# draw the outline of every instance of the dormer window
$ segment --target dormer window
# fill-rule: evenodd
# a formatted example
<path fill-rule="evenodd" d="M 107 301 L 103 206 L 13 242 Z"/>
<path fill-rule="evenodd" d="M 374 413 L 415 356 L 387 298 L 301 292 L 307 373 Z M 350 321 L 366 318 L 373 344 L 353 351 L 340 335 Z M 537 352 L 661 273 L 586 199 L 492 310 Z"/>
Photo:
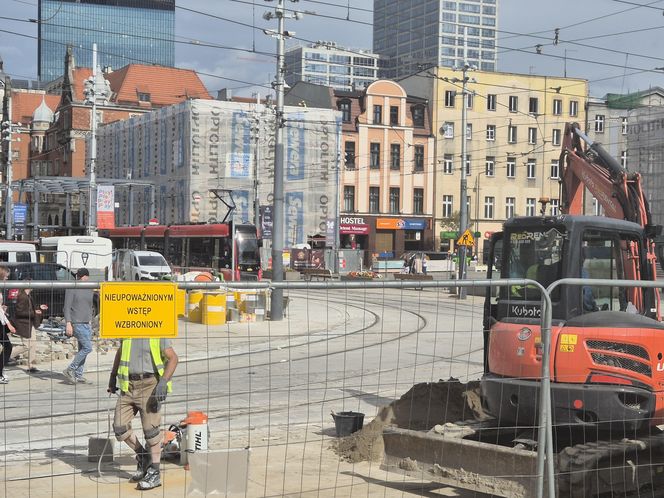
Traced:
<path fill-rule="evenodd" d="M 418 105 L 411 108 L 413 124 L 414 127 L 424 127 L 424 106 Z"/>
<path fill-rule="evenodd" d="M 338 101 L 338 108 L 342 114 L 342 123 L 351 123 L 351 104 L 350 100 L 346 99 Z"/>
<path fill-rule="evenodd" d="M 138 98 L 139 102 L 150 102 L 150 93 L 140 92 L 138 94 Z"/>

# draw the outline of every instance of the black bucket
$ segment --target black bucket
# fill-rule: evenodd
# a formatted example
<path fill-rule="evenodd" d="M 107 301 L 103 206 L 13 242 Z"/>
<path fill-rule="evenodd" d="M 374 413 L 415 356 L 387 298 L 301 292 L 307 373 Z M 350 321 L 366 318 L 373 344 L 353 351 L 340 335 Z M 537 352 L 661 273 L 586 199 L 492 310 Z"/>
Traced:
<path fill-rule="evenodd" d="M 347 411 L 332 414 L 335 424 L 336 433 L 337 437 L 343 437 L 348 436 L 357 431 L 363 428 L 363 424 L 364 414 L 359 412 Z"/>

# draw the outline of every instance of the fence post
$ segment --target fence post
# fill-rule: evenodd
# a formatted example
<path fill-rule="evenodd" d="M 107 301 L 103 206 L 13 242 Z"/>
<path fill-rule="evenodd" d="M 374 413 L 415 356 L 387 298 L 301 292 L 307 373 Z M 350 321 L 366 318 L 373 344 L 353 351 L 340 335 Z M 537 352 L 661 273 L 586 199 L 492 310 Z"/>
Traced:
<path fill-rule="evenodd" d="M 550 367 L 551 329 L 552 316 L 550 291 L 541 289 L 542 294 L 541 309 L 542 370 L 540 385 L 538 424 L 537 472 L 538 483 L 537 488 L 538 498 L 543 498 L 544 493 L 545 461 L 546 463 L 547 489 L 549 498 L 555 498 L 555 483 L 554 479 L 551 402 Z"/>

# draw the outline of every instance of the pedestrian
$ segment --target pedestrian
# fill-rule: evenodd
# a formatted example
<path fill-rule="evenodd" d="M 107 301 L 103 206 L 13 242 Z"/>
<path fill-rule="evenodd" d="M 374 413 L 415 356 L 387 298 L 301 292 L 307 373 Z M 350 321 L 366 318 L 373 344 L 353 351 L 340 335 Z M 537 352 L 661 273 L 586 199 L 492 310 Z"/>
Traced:
<path fill-rule="evenodd" d="M 162 436 L 161 425 L 161 406 L 172 389 L 171 380 L 178 362 L 178 358 L 169 339 L 150 338 L 152 339 L 123 339 L 116 353 L 108 384 L 108 392 L 115 393 L 119 388 L 120 394 L 116 404 L 113 426 L 115 435 L 118 441 L 123 441 L 136 453 L 137 471 L 131 478 L 131 482 L 138 482 L 138 489 L 145 490 L 156 488 L 161 485 L 160 476 L 160 463 Z M 133 431 L 131 423 L 137 412 L 140 416 L 146 445 L 142 445 Z"/>
<path fill-rule="evenodd" d="M 401 274 L 406 274 L 410 273 L 410 264 L 408 255 L 407 253 L 403 255 L 403 265 L 401 269 Z"/>
<path fill-rule="evenodd" d="M 422 257 L 423 259 L 422 253 L 417 253 L 413 258 L 413 268 L 412 272 L 416 274 L 421 274 L 423 271 L 423 264 Z"/>
<path fill-rule="evenodd" d="M 65 330 L 66 335 L 70 337 L 73 335 L 78 341 L 78 351 L 70 365 L 62 372 L 70 383 L 86 383 L 87 381 L 83 376 L 84 368 L 87 356 L 92 350 L 92 333 L 90 323 L 93 312 L 93 289 L 86 289 L 75 288 L 66 290 L 64 306 Z M 85 268 L 79 268 L 76 273 L 76 279 L 81 282 L 89 280 L 89 271 Z"/>
<path fill-rule="evenodd" d="M 422 264 L 422 268 L 424 276 L 425 275 L 427 275 L 427 271 L 429 258 L 428 255 L 425 254 L 423 257 Z"/>
<path fill-rule="evenodd" d="M 31 288 L 20 289 L 18 294 L 13 317 L 15 325 L 16 334 L 21 337 L 22 349 L 14 348 L 12 357 L 27 352 L 28 360 L 28 373 L 35 373 L 40 372 L 36 366 L 36 349 L 37 345 L 36 334 L 36 329 L 41 323 L 43 315 L 43 311 L 47 310 L 48 306 L 44 304 L 37 306 L 33 303 Z"/>
<path fill-rule="evenodd" d="M 4 374 L 4 368 L 8 363 L 10 359 L 13 347 L 9 337 L 9 333 L 15 334 L 16 330 L 7 317 L 6 313 L 7 307 L 4 303 L 3 292 L 0 292 L 0 345 L 2 348 L 2 355 L 0 355 L 0 384 L 8 384 L 9 380 Z M 5 266 L 0 266 L 0 280 L 5 281 L 9 278 L 9 269 Z"/>

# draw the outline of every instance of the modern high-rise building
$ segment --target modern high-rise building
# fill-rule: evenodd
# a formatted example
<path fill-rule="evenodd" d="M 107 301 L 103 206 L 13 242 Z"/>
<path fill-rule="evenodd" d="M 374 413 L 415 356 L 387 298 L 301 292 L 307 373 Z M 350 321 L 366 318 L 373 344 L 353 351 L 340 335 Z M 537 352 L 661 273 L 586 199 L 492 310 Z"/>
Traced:
<path fill-rule="evenodd" d="M 467 63 L 483 71 L 495 71 L 497 62 L 496 47 L 496 34 L 498 22 L 497 6 L 498 0 L 477 0 L 455 1 L 431 0 L 412 0 L 407 2 L 395 0 L 374 0 L 373 35 L 373 51 L 381 56 L 381 76 L 387 78 L 397 78 L 414 73 L 427 66 L 462 67 L 464 60 L 464 52 Z"/>
<path fill-rule="evenodd" d="M 320 41 L 306 46 L 299 45 L 288 49 L 285 55 L 285 82 L 292 87 L 297 81 L 302 81 L 331 87 L 340 90 L 350 90 L 366 88 L 369 84 L 378 79 L 378 56 L 368 51 L 343 48 L 336 45 L 336 43 Z"/>
<path fill-rule="evenodd" d="M 175 0 L 39 0 L 38 11 L 39 22 L 38 35 L 38 73 L 40 81 L 51 81 L 63 75 L 66 46 L 72 45 L 77 67 L 92 67 L 92 44 L 97 43 L 99 66 L 117 69 L 131 63 L 174 66 Z"/>

